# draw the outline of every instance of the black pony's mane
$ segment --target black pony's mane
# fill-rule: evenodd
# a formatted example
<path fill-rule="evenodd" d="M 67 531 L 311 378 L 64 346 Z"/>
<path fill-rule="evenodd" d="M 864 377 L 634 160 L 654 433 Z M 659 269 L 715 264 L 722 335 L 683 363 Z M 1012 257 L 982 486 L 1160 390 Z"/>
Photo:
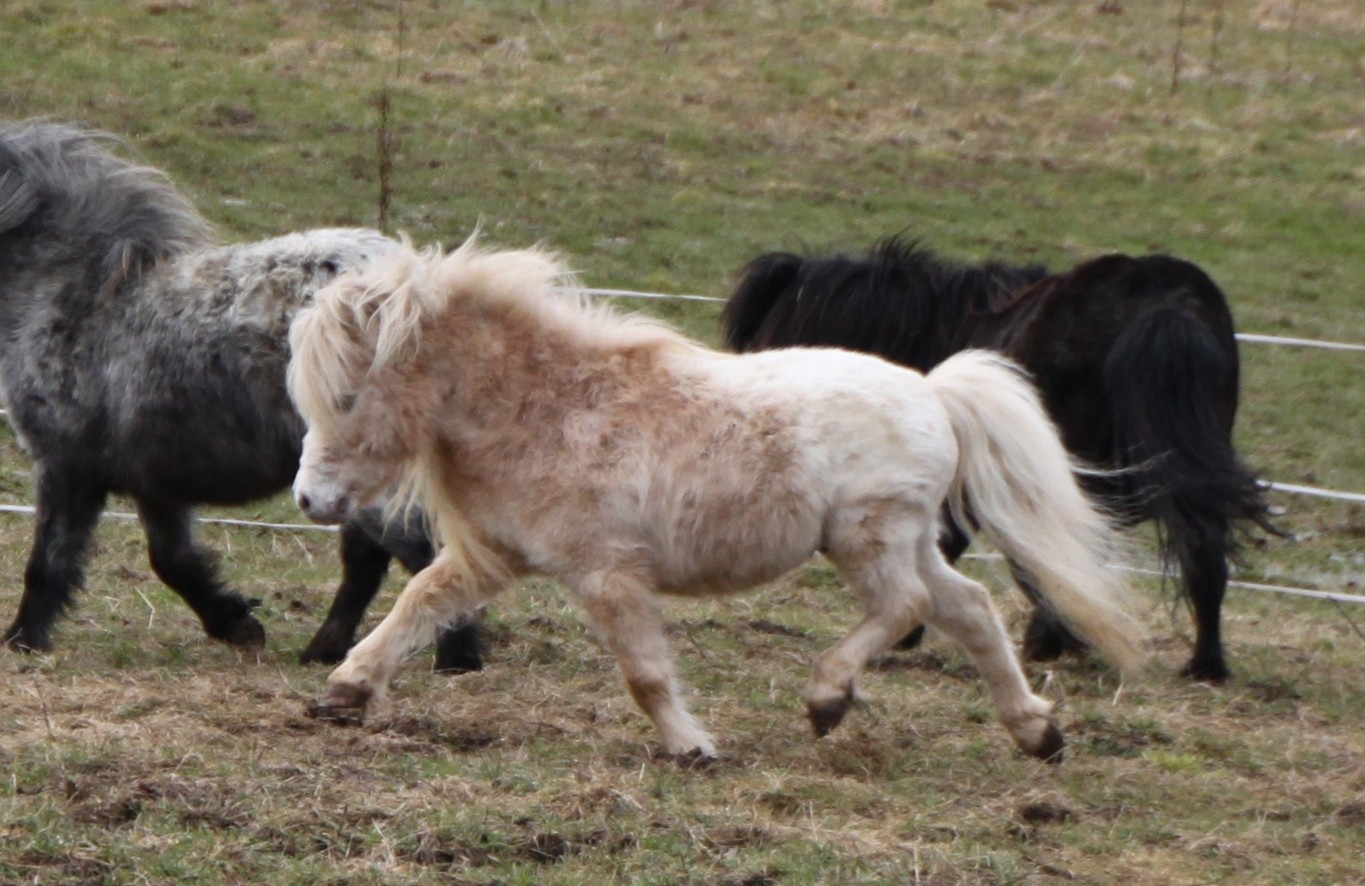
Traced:
<path fill-rule="evenodd" d="M 833 346 L 891 355 L 924 371 L 964 347 L 977 317 L 992 312 L 992 304 L 1045 278 L 1046 270 L 1040 266 L 1014 266 L 994 261 L 975 266 L 947 261 L 915 242 L 891 236 L 861 256 L 808 257 L 780 251 L 757 257 L 744 268 L 739 285 L 725 307 L 723 320 L 728 347 L 738 350 L 757 350 L 778 345 Z"/>
<path fill-rule="evenodd" d="M 65 243 L 80 260 L 100 262 L 99 275 L 106 288 L 169 257 L 204 245 L 210 241 L 210 226 L 161 171 L 121 158 L 111 148 L 120 141 L 107 134 L 47 121 L 27 121 L 16 123 L 0 122 L 0 242 L 23 236 L 43 241 L 49 247 Z"/>

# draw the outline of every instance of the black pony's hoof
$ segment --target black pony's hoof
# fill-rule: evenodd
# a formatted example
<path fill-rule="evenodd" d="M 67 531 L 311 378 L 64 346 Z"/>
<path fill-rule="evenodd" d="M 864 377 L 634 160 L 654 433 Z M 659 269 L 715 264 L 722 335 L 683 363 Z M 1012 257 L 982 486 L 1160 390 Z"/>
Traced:
<path fill-rule="evenodd" d="M 478 653 L 472 654 L 444 655 L 439 649 L 432 669 L 434 673 L 457 674 L 481 671 L 485 665 Z"/>
<path fill-rule="evenodd" d="M 1034 662 L 1046 662 L 1055 661 L 1069 653 L 1084 654 L 1088 648 L 1086 644 L 1063 629 L 1057 628 L 1035 629 L 1031 623 L 1023 639 L 1021 653 L 1023 660 Z"/>
<path fill-rule="evenodd" d="M 321 663 L 331 665 L 340 663 L 345 657 L 351 645 L 351 636 L 337 636 L 324 625 L 317 632 L 299 656 L 300 664 Z"/>
<path fill-rule="evenodd" d="M 215 638 L 234 646 L 250 649 L 260 649 L 264 647 L 266 638 L 264 627 L 252 616 L 246 615 L 233 622 L 222 634 L 214 634 Z"/>
<path fill-rule="evenodd" d="M 22 627 L 14 626 L 5 634 L 3 642 L 6 647 L 14 651 L 27 654 L 50 651 L 52 645 L 49 638 L 33 638 Z"/>
<path fill-rule="evenodd" d="M 918 647 L 922 642 L 926 632 L 925 625 L 920 625 L 914 629 L 895 644 L 895 648 L 903 650 L 909 650 Z"/>
<path fill-rule="evenodd" d="M 433 672 L 454 674 L 480 671 L 484 668 L 483 658 L 484 646 L 477 621 L 456 627 L 443 629 L 438 634 Z"/>
<path fill-rule="evenodd" d="M 1190 660 L 1180 672 L 1182 677 L 1213 684 L 1223 684 L 1230 678 L 1231 673 L 1222 658 L 1203 659 L 1196 657 Z"/>
<path fill-rule="evenodd" d="M 346 652 L 344 650 L 339 652 L 336 649 L 314 643 L 310 643 L 299 655 L 300 664 L 305 665 L 318 663 L 329 665 L 335 665 L 344 660 Z"/>

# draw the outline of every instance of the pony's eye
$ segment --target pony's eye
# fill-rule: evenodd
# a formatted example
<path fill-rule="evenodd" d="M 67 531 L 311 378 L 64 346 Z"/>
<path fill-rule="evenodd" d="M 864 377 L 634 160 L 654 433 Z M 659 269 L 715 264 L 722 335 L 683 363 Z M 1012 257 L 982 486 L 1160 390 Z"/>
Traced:
<path fill-rule="evenodd" d="M 356 395 L 352 393 L 338 395 L 335 405 L 337 414 L 346 414 L 352 411 L 355 406 L 357 400 Z"/>

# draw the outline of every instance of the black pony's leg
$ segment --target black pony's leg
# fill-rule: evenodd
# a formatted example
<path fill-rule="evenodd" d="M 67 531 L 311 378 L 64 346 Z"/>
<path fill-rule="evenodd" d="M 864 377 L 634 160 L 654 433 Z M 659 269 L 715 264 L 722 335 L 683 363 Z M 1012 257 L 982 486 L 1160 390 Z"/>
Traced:
<path fill-rule="evenodd" d="M 5 645 L 24 651 L 50 650 L 52 627 L 61 613 L 71 605 L 75 590 L 84 584 L 84 566 L 91 537 L 107 498 L 107 490 L 102 483 L 78 474 L 40 467 L 36 473 L 36 525 L 34 541 L 25 573 L 24 588 L 16 618 L 4 636 Z"/>
<path fill-rule="evenodd" d="M 956 562 L 970 545 L 971 537 L 953 518 L 945 506 L 941 515 L 941 531 L 939 541 L 939 547 L 950 564 Z M 895 648 L 906 650 L 916 648 L 923 640 L 925 633 L 925 625 L 919 625 L 898 642 Z"/>
<path fill-rule="evenodd" d="M 208 636 L 235 645 L 253 648 L 263 647 L 265 640 L 264 628 L 251 614 L 252 604 L 239 594 L 225 587 L 216 574 L 211 553 L 201 548 L 194 540 L 194 517 L 192 509 L 180 504 L 141 500 L 136 505 L 148 541 L 150 562 L 154 571 L 163 582 L 183 598 L 200 619 Z"/>
<path fill-rule="evenodd" d="M 345 658 L 366 611 L 381 587 L 391 559 L 396 557 L 409 573 L 415 574 L 428 566 L 434 558 L 434 551 L 427 534 L 386 525 L 375 511 L 342 526 L 341 556 L 343 565 L 343 578 L 326 618 L 300 657 L 301 662 L 337 663 Z M 482 669 L 480 637 L 476 621 L 438 632 L 435 670 L 441 672 L 467 672 Z"/>
<path fill-rule="evenodd" d="M 1022 657 L 1028 661 L 1055 661 L 1068 652 L 1085 652 L 1087 644 L 1075 636 L 1056 615 L 1035 586 L 1030 576 L 1010 561 L 1011 572 L 1019 587 L 1033 604 L 1034 610 L 1025 631 L 1022 646 Z"/>
<path fill-rule="evenodd" d="M 1223 682 L 1231 675 L 1225 660 L 1220 631 L 1220 615 L 1228 577 L 1226 545 L 1222 540 L 1227 536 L 1224 530 L 1209 535 L 1203 543 L 1185 544 L 1178 552 L 1182 573 L 1183 590 L 1194 617 L 1196 634 L 1194 654 L 1181 671 L 1183 676 L 1210 682 Z"/>
<path fill-rule="evenodd" d="M 462 673 L 482 670 L 483 650 L 478 618 L 472 617 L 454 626 L 443 627 L 437 634 L 434 671 L 446 673 Z M 429 565 L 434 557 L 433 545 L 425 532 L 407 531 L 399 534 L 391 530 L 384 535 L 384 542 L 409 572 L 414 575 Z"/>
<path fill-rule="evenodd" d="M 367 531 L 354 523 L 347 523 L 341 527 L 341 557 L 343 569 L 342 579 L 326 617 L 300 656 L 301 663 L 319 662 L 333 664 L 343 660 L 354 641 L 355 635 L 367 608 L 380 589 L 391 559 L 389 551 L 372 539 Z"/>

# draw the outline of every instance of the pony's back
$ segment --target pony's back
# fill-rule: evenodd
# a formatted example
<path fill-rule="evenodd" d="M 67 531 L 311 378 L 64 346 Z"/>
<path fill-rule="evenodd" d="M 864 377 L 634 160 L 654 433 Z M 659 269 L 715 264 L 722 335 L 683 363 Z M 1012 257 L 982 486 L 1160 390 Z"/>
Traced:
<path fill-rule="evenodd" d="M 919 245 L 892 236 L 861 256 L 805 257 L 790 253 L 768 253 L 749 262 L 723 312 L 725 344 L 738 352 L 790 346 L 835 346 L 867 352 L 925 371 L 967 345 L 968 321 L 975 315 L 988 311 L 992 299 L 1040 280 L 1046 272 L 1041 267 L 1014 267 L 996 263 L 975 267 L 947 261 Z"/>

